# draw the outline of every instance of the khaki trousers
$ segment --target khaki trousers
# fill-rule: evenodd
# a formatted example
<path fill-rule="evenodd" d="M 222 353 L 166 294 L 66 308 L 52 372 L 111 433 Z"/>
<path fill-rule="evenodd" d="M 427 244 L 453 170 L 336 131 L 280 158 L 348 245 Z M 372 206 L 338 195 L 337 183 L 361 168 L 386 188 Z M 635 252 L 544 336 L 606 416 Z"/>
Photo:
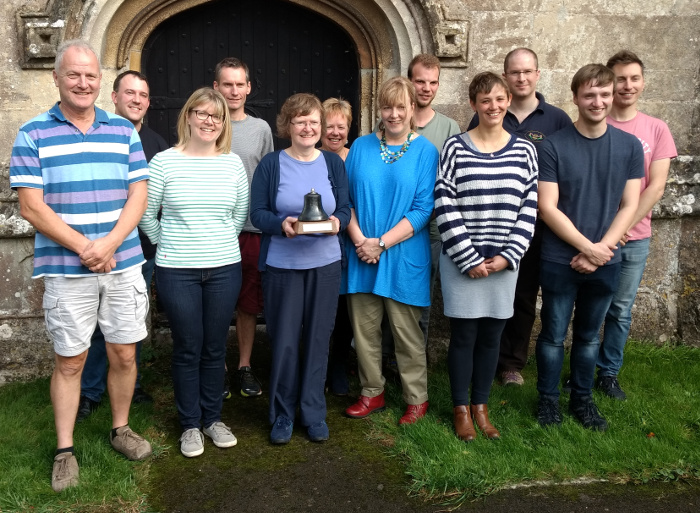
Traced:
<path fill-rule="evenodd" d="M 384 391 L 385 379 L 382 374 L 381 325 L 385 311 L 388 317 L 395 344 L 395 353 L 403 390 L 403 397 L 406 403 L 412 405 L 420 404 L 428 400 L 427 385 L 427 368 L 424 337 L 419 324 L 423 308 L 398 302 L 388 298 L 366 293 L 347 294 L 348 308 L 353 328 L 359 368 L 359 376 L 362 387 L 361 394 L 367 397 L 376 397 Z"/>

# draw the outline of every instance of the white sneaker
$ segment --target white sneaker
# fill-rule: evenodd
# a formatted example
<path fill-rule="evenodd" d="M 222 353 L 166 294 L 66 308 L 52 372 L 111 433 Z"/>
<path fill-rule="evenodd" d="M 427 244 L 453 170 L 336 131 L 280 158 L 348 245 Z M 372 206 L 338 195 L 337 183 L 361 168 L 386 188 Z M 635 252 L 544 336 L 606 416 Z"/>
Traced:
<path fill-rule="evenodd" d="M 208 427 L 203 428 L 204 434 L 211 438 L 214 444 L 215 445 L 220 448 L 227 448 L 235 446 L 237 444 L 237 440 L 231 431 L 231 429 L 222 422 L 215 422 Z"/>
<path fill-rule="evenodd" d="M 180 446 L 181 452 L 185 457 L 195 457 L 200 455 L 204 452 L 203 439 L 202 433 L 196 428 L 190 428 L 183 433 L 180 439 L 181 447 Z"/>

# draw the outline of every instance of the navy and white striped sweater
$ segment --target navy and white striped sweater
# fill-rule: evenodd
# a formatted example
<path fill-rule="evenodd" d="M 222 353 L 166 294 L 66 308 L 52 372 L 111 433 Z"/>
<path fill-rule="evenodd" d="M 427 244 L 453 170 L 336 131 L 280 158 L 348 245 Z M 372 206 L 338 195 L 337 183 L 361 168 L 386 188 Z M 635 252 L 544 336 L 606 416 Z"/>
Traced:
<path fill-rule="evenodd" d="M 493 154 L 481 153 L 470 148 L 459 134 L 446 140 L 442 151 L 434 195 L 437 221 L 443 244 L 443 249 L 463 274 L 482 263 L 486 259 L 499 255 L 507 260 L 510 268 L 516 270 L 522 257 L 528 248 L 533 234 L 537 211 L 537 157 L 534 145 L 526 140 L 512 136 L 506 146 Z"/>

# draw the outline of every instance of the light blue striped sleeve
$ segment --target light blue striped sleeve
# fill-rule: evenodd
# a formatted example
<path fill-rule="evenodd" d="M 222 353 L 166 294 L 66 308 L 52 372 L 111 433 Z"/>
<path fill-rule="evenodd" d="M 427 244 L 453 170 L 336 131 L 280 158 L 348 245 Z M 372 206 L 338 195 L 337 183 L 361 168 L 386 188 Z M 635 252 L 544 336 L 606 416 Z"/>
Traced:
<path fill-rule="evenodd" d="M 40 162 L 38 149 L 35 142 L 24 128 L 19 131 L 12 149 L 10 163 L 10 184 L 13 189 L 24 187 L 30 188 L 43 189 L 43 179 Z"/>
<path fill-rule="evenodd" d="M 149 179 L 148 166 L 140 138 L 136 129 L 134 129 L 131 134 L 129 150 L 129 184 Z"/>

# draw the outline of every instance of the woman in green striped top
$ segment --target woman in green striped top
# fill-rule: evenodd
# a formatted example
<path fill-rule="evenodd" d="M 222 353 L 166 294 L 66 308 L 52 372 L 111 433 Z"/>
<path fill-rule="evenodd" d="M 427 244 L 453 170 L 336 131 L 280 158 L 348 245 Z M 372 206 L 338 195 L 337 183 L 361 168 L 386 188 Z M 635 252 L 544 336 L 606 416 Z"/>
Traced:
<path fill-rule="evenodd" d="M 238 237 L 247 216 L 249 205 L 248 181 L 241 159 L 230 151 L 231 127 L 227 103 L 220 93 L 207 87 L 194 92 L 181 111 L 177 122 L 178 142 L 175 147 L 158 154 L 151 160 L 147 210 L 140 224 L 141 228 L 158 247 L 156 258 L 156 282 L 159 295 L 171 327 L 173 342 L 172 369 L 176 404 L 183 434 L 180 440 L 183 456 L 192 457 L 202 454 L 204 448 L 201 427 L 217 447 L 232 447 L 238 442 L 229 428 L 221 422 L 222 394 L 227 335 L 241 284 L 241 270 Z"/>

